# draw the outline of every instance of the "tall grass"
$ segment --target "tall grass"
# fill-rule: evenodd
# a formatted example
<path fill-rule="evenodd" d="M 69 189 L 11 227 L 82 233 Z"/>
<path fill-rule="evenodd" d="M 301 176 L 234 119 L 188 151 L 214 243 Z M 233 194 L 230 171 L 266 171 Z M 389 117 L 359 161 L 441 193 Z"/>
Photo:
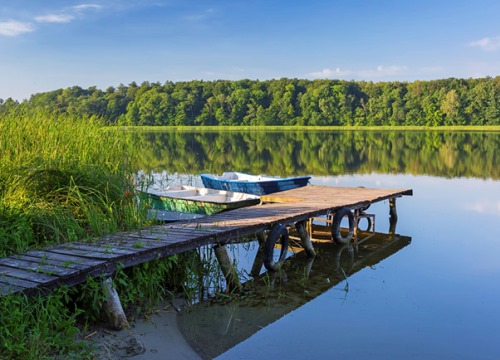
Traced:
<path fill-rule="evenodd" d="M 0 115 L 0 258 L 50 244 L 89 239 L 111 232 L 139 227 L 146 223 L 146 211 L 138 207 L 133 196 L 133 176 L 129 168 L 124 146 L 118 133 L 104 130 L 98 119 L 83 119 L 66 116 L 26 113 Z M 79 298 L 96 295 L 83 286 L 70 291 L 59 290 L 49 296 L 30 298 L 18 295 L 0 297 L 0 358 L 52 358 L 55 354 L 75 351 L 75 335 L 78 331 L 77 316 L 85 312 L 74 304 L 72 291 L 80 291 Z"/>
<path fill-rule="evenodd" d="M 99 120 L 40 114 L 9 114 L 0 119 L 0 236 L 0 257 L 39 246 L 75 240 L 137 226 L 144 221 L 144 214 L 135 208 L 131 191 L 134 185 L 120 136 L 114 132 L 104 131 Z"/>

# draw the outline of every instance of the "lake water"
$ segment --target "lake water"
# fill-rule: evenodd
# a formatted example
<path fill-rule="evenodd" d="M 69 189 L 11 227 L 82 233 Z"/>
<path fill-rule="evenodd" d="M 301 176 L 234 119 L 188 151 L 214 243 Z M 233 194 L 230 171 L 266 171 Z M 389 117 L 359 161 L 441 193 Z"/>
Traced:
<path fill-rule="evenodd" d="M 136 160 L 137 167 L 167 183 L 179 181 L 202 186 L 197 174 L 204 172 L 238 171 L 274 175 L 312 175 L 311 184 L 338 186 L 359 186 L 383 188 L 412 188 L 415 195 L 396 200 L 399 218 L 396 229 L 398 239 L 390 250 L 383 250 L 380 243 L 340 250 L 335 244 L 323 244 L 312 264 L 298 254 L 291 256 L 284 272 L 272 279 L 263 275 L 252 293 L 224 304 L 197 304 L 178 321 L 187 341 L 205 358 L 236 359 L 275 358 L 298 359 L 310 358 L 383 359 L 500 359 L 500 160 L 500 133 L 434 132 L 326 132 L 214 132 L 204 133 L 178 132 L 130 134 L 143 150 Z M 233 248 L 240 271 L 246 274 L 251 266 L 257 247 L 250 244 Z M 389 233 L 388 204 L 382 201 L 368 210 L 376 216 L 376 233 Z M 339 268 L 349 277 L 340 276 Z"/>

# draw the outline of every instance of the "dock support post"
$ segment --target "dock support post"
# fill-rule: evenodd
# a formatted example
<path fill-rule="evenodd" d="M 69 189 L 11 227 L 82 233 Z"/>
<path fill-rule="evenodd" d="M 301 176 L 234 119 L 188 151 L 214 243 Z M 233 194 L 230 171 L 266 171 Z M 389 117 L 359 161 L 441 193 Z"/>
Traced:
<path fill-rule="evenodd" d="M 265 244 L 266 240 L 266 233 L 263 231 L 259 232 L 256 235 L 259 245 L 262 246 Z"/>
<path fill-rule="evenodd" d="M 102 285 L 104 292 L 105 297 L 104 310 L 109 319 L 110 322 L 113 329 L 118 330 L 129 327 L 129 324 L 123 309 L 117 292 L 113 285 L 112 279 L 109 277 L 103 280 Z"/>
<path fill-rule="evenodd" d="M 226 281 L 227 285 L 229 291 L 237 290 L 237 291 L 241 290 L 241 284 L 237 273 L 235 269 L 232 261 L 230 258 L 229 253 L 225 245 L 215 245 L 213 249 Z"/>
<path fill-rule="evenodd" d="M 315 257 L 316 255 L 314 248 L 311 241 L 310 237 L 306 228 L 307 220 L 302 220 L 304 221 L 300 221 L 295 224 L 296 230 L 301 240 L 305 250 L 306 254 L 310 257 Z"/>
<path fill-rule="evenodd" d="M 256 254 L 251 270 L 250 275 L 254 276 L 255 277 L 259 276 L 264 262 L 264 243 L 261 243 L 259 238 L 259 247 Z"/>
<path fill-rule="evenodd" d="M 398 217 L 396 205 L 396 198 L 390 198 L 389 201 L 389 212 L 390 218 L 389 216 L 390 225 L 389 232 L 390 234 L 394 234 L 396 229 L 396 225 L 398 220 Z"/>

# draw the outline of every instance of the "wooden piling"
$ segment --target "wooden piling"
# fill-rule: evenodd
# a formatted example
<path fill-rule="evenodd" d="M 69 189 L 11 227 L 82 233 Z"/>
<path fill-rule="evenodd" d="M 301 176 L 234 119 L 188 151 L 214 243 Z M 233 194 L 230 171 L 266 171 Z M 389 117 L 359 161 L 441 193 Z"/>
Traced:
<path fill-rule="evenodd" d="M 258 277 L 260 274 L 262 267 L 264 263 L 264 242 L 262 242 L 259 238 L 259 247 L 256 254 L 251 270 L 250 275 L 254 277 Z"/>
<path fill-rule="evenodd" d="M 231 259 L 228 251 L 226 245 L 215 245 L 213 249 L 220 266 L 223 274 L 225 278 L 228 290 L 231 291 L 235 290 L 237 291 L 241 290 L 241 283 L 238 276 L 237 272 Z"/>
<path fill-rule="evenodd" d="M 307 220 L 303 220 L 296 223 L 295 222 L 295 227 L 298 235 L 302 242 L 304 249 L 306 253 L 309 257 L 315 257 L 316 253 L 313 246 L 308 232 L 306 228 L 307 222 Z"/>
<path fill-rule="evenodd" d="M 396 205 L 396 198 L 390 198 L 389 201 L 389 218 L 390 224 L 389 233 L 391 234 L 395 234 L 397 221 L 398 221 L 398 217 Z"/>
<path fill-rule="evenodd" d="M 108 277 L 102 282 L 102 286 L 104 291 L 105 297 L 104 310 L 108 318 L 113 329 L 117 330 L 121 330 L 129 327 L 129 324 L 123 309 L 117 292 L 113 285 L 112 279 Z"/>

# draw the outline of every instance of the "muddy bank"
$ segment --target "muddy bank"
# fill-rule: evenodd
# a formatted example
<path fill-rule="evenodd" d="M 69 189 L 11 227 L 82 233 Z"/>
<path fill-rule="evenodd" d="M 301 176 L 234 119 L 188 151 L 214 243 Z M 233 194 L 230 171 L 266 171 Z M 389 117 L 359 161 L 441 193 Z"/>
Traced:
<path fill-rule="evenodd" d="M 96 359 L 103 360 L 116 360 L 120 359 L 143 360 L 177 359 L 192 360 L 197 360 L 202 358 L 190 347 L 179 330 L 177 324 L 177 318 L 182 310 L 183 301 L 179 299 L 163 304 L 156 312 L 146 319 L 139 319 L 133 322 L 129 328 L 121 331 L 115 331 L 104 328 L 97 329 L 86 336 L 87 344 L 92 347 Z"/>

